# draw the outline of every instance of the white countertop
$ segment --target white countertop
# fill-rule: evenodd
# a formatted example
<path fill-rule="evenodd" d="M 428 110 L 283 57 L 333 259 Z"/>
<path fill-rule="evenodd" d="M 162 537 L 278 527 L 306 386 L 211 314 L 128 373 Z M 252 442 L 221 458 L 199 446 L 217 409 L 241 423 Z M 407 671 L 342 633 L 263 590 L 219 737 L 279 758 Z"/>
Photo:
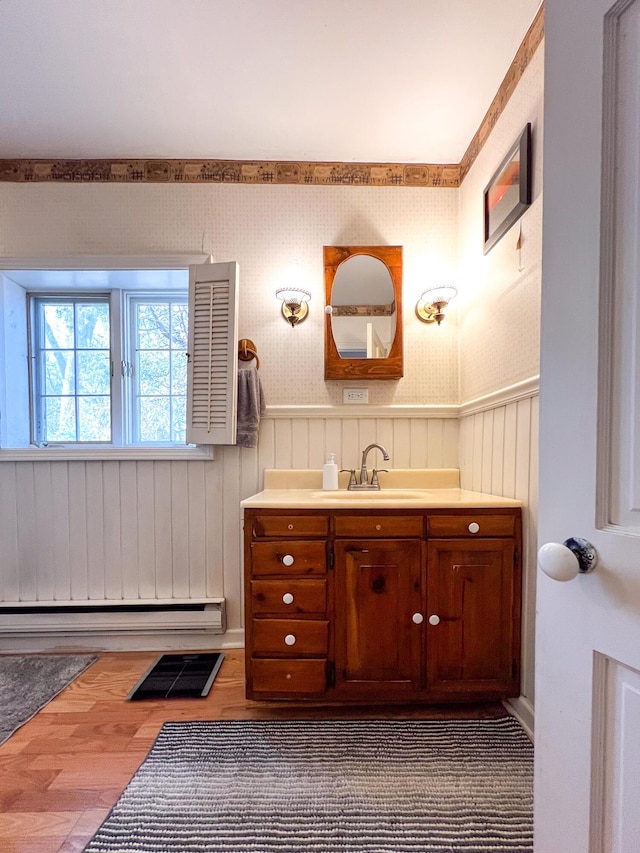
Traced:
<path fill-rule="evenodd" d="M 309 509 L 394 508 L 408 509 L 441 508 L 480 508 L 517 507 L 522 506 L 522 501 L 459 488 L 459 469 L 394 469 L 380 475 L 381 490 L 377 491 L 347 491 L 348 474 L 340 474 L 339 491 L 322 491 L 322 471 L 274 470 L 265 470 L 265 489 L 241 502 L 242 508 L 305 508 Z"/>

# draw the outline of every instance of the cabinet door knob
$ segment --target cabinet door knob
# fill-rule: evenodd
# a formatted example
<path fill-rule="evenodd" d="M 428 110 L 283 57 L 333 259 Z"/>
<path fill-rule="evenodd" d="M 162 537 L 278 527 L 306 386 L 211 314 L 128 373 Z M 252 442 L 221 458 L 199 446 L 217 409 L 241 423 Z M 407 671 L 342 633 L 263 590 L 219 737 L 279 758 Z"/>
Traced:
<path fill-rule="evenodd" d="M 283 603 L 288 605 L 293 603 L 294 599 L 294 598 L 293 594 L 287 592 L 287 593 L 283 594 L 282 599 Z"/>
<path fill-rule="evenodd" d="M 287 646 L 292 646 L 296 643 L 296 639 L 295 635 L 291 634 L 289 634 L 285 636 L 284 641 Z"/>
<path fill-rule="evenodd" d="M 417 624 L 421 624 L 424 620 L 424 618 L 423 614 L 417 612 L 412 615 L 412 619 L 413 623 Z"/>
<path fill-rule="evenodd" d="M 479 524 L 476 522 L 471 522 L 468 526 L 468 531 L 473 534 L 474 534 L 479 532 L 480 528 Z"/>
<path fill-rule="evenodd" d="M 282 562 L 285 566 L 289 566 L 293 565 L 294 561 L 295 561 L 293 556 L 289 554 L 282 556 Z"/>
<path fill-rule="evenodd" d="M 435 626 L 439 624 L 440 622 L 440 618 L 438 615 L 434 614 L 429 617 L 428 621 L 430 625 Z"/>

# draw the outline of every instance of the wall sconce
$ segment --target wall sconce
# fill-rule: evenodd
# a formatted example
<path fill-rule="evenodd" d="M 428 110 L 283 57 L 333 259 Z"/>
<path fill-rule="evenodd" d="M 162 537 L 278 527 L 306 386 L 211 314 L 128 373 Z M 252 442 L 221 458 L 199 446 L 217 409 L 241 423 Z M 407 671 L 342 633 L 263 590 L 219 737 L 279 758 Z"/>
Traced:
<path fill-rule="evenodd" d="M 281 310 L 284 317 L 293 327 L 306 319 L 308 312 L 308 302 L 311 297 L 311 293 L 303 289 L 294 287 L 284 287 L 276 290 L 276 296 L 282 300 Z"/>
<path fill-rule="evenodd" d="M 429 323 L 436 322 L 439 326 L 444 318 L 444 309 L 448 304 L 457 294 L 457 289 L 451 285 L 443 285 L 429 288 L 423 292 L 416 305 L 416 314 L 419 319 L 424 322 Z"/>

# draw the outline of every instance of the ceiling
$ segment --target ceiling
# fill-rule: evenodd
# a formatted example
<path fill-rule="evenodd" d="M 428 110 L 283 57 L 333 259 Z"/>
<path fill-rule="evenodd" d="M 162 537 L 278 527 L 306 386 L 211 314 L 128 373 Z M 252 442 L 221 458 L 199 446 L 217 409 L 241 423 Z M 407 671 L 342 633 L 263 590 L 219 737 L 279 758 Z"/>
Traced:
<path fill-rule="evenodd" d="M 187 158 L 422 163 L 458 163 L 489 106 L 539 6 L 540 0 L 269 0 L 0 0 L 0 158 Z"/>

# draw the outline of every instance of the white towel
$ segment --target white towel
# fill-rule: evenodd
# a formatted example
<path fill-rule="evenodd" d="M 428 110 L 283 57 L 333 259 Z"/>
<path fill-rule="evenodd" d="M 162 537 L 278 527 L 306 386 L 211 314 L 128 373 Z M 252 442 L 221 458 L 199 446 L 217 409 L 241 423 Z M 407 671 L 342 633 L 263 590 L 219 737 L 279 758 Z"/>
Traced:
<path fill-rule="evenodd" d="M 265 412 L 265 402 L 259 374 L 255 367 L 239 367 L 238 374 L 237 421 L 237 445 L 252 448 L 257 445 L 258 431 L 260 418 Z"/>

